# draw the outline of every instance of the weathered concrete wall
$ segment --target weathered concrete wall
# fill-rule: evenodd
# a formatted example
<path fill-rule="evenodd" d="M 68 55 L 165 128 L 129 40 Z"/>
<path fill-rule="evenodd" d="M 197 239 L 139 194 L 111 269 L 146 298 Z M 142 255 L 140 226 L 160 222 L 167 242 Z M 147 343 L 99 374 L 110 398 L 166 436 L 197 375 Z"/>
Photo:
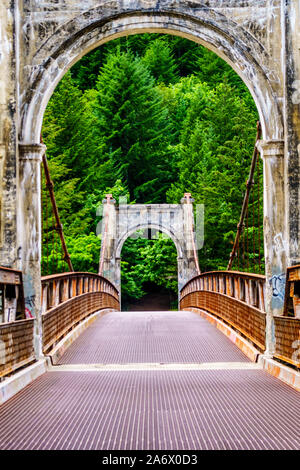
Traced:
<path fill-rule="evenodd" d="M 254 97 L 260 113 L 265 138 L 283 138 L 282 117 L 279 110 L 283 96 L 282 81 L 282 56 L 278 41 L 282 37 L 280 0 L 224 1 L 129 0 L 125 1 L 74 1 L 70 0 L 36 1 L 24 1 L 24 13 L 22 25 L 22 42 L 26 61 L 21 68 L 21 81 L 25 92 L 22 110 L 22 128 L 21 141 L 36 140 L 39 135 L 44 109 L 55 86 L 66 71 L 83 55 L 96 46 L 114 37 L 145 31 L 167 32 L 187 37 L 205 45 L 222 57 L 243 77 Z"/>
<path fill-rule="evenodd" d="M 17 29 L 16 22 L 15 7 L 10 0 L 3 0 L 0 5 L 0 193 L 1 197 L 0 202 L 0 218 L 1 222 L 0 233 L 1 264 L 10 267 L 16 267 L 17 249 L 16 235 L 17 231 L 16 210 L 17 192 L 17 147 L 18 117 L 17 113 L 18 101 L 17 91 L 18 87 L 17 46 Z"/>
<path fill-rule="evenodd" d="M 2 0 L 0 7 L 0 156 L 1 196 L 0 263 L 6 266 L 21 268 L 30 281 L 25 295 L 30 303 L 35 295 L 31 314 L 39 315 L 39 228 L 39 216 L 33 213 L 39 207 L 36 190 L 29 197 L 27 172 L 25 189 L 23 185 L 24 171 L 31 167 L 35 187 L 38 187 L 37 163 L 40 151 L 36 148 L 35 156 L 24 151 L 39 142 L 44 110 L 56 85 L 68 69 L 88 51 L 113 38 L 123 35 L 146 31 L 178 34 L 205 45 L 227 61 L 245 81 L 257 105 L 263 129 L 263 141 L 261 145 L 265 177 L 264 200 L 266 264 L 270 313 L 281 311 L 282 299 L 278 294 L 284 283 L 285 266 L 300 262 L 299 245 L 300 229 L 299 225 L 300 93 L 300 67 L 299 46 L 300 0 L 77 0 Z M 29 259 L 25 253 L 29 238 L 35 255 Z M 19 161 L 18 138 L 22 148 L 22 157 Z M 27 202 L 22 201 L 26 194 Z"/>
<path fill-rule="evenodd" d="M 286 247 L 289 265 L 300 264 L 300 242 L 299 238 L 300 230 L 300 153 L 300 0 L 291 1 L 284 0 L 282 10 L 282 21 L 284 29 L 284 41 L 283 45 L 284 63 L 284 107 L 285 129 L 285 161 L 286 179 L 287 231 L 287 245 Z"/>

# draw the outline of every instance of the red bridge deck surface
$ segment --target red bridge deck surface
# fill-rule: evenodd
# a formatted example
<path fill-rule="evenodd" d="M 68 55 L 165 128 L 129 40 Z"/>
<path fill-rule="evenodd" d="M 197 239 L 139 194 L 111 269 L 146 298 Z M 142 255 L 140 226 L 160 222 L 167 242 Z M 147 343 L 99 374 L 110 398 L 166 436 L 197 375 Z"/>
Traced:
<path fill-rule="evenodd" d="M 153 449 L 157 450 L 222 449 L 300 449 L 300 406 L 299 393 L 261 370 L 246 368 L 252 365 L 233 344 L 209 323 L 190 312 L 142 313 L 118 313 L 109 314 L 89 327 L 67 351 L 61 361 L 65 365 L 45 374 L 0 407 L 0 449 Z M 119 364 L 131 362 L 140 364 L 144 363 L 161 362 L 173 364 L 174 370 L 164 370 L 159 367 L 155 370 L 119 370 L 112 370 L 85 370 L 83 365 L 75 371 L 63 370 L 76 363 L 96 363 Z M 228 362 L 217 370 L 208 367 L 204 370 L 188 370 L 188 363 Z M 240 369 L 232 369 L 233 362 L 240 362 Z M 175 362 L 183 366 L 176 369 Z"/>
<path fill-rule="evenodd" d="M 219 362 L 241 362 L 248 361 L 247 357 L 237 348 L 232 346 L 231 342 L 218 330 L 211 324 L 194 313 L 187 312 L 114 312 L 106 315 L 95 322 L 68 349 L 61 359 L 60 364 L 123 363 L 184 363 Z"/>

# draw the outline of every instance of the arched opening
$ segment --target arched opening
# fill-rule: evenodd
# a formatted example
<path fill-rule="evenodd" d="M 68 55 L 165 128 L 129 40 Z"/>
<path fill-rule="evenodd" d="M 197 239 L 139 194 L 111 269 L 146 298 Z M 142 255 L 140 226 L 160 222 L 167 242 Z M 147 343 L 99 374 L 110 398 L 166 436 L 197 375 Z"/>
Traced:
<path fill-rule="evenodd" d="M 148 228 L 133 233 L 124 242 L 120 244 L 121 250 L 120 262 L 121 272 L 121 289 L 122 311 L 159 311 L 178 310 L 178 255 L 176 247 L 174 243 L 170 237 L 164 233 L 155 229 Z"/>
<path fill-rule="evenodd" d="M 51 95 L 59 82 L 67 70 L 91 50 L 115 38 L 132 34 L 149 32 L 173 34 L 184 37 L 203 45 L 214 52 L 231 66 L 243 80 L 250 91 L 256 104 L 262 125 L 264 139 L 280 139 L 283 135 L 282 118 L 275 92 L 271 83 L 276 83 L 276 77 L 272 77 L 271 82 L 261 65 L 267 53 L 257 41 L 240 27 L 220 14 L 213 10 L 207 9 L 195 12 L 183 3 L 180 13 L 162 6 L 156 6 L 155 10 L 150 8 L 145 10 L 145 5 L 141 5 L 137 10 L 133 11 L 125 5 L 119 4 L 112 9 L 109 1 L 105 6 L 101 6 L 84 13 L 57 30 L 43 45 L 37 52 L 33 60 L 33 65 L 39 65 L 38 70 L 34 70 L 30 78 L 22 112 L 22 120 L 20 140 L 26 142 L 39 142 L 44 112 Z"/>
<path fill-rule="evenodd" d="M 45 109 L 52 93 L 63 76 L 77 61 L 91 50 L 117 37 L 143 32 L 172 34 L 190 39 L 203 45 L 224 59 L 240 76 L 250 91 L 256 105 L 262 126 L 262 141 L 260 147 L 264 157 L 276 155 L 276 165 L 271 164 L 271 159 L 264 158 L 264 170 L 274 184 L 264 185 L 264 215 L 267 226 L 263 236 L 268 262 L 267 275 L 270 280 L 273 274 L 285 272 L 287 256 L 283 250 L 277 250 L 273 238 L 283 232 L 283 241 L 289 237 L 284 214 L 286 213 L 285 201 L 277 196 L 286 185 L 284 169 L 286 164 L 282 158 L 285 154 L 282 106 L 283 87 L 281 78 L 273 67 L 273 54 L 265 47 L 266 41 L 261 41 L 240 23 L 213 8 L 200 7 L 196 8 L 188 2 L 178 3 L 137 0 L 137 2 L 119 2 L 109 1 L 81 13 L 77 13 L 69 20 L 64 20 L 55 28 L 48 30 L 45 36 L 39 37 L 28 60 L 28 67 L 24 67 L 22 79 L 25 84 L 20 101 L 19 142 L 19 150 L 21 165 L 19 184 L 23 176 L 22 171 L 29 159 L 37 161 L 43 150 L 40 146 L 40 134 Z M 39 261 L 40 235 L 40 212 L 36 209 L 39 205 L 39 198 L 32 194 L 31 212 L 21 218 L 19 236 L 19 253 L 26 252 L 29 245 L 37 256 L 31 264 L 31 257 L 23 256 L 19 263 L 28 273 L 28 279 L 38 279 L 40 275 Z M 39 186 L 38 167 L 33 165 L 35 188 Z M 28 225 L 34 226 L 33 235 L 30 239 L 26 235 L 24 229 Z M 19 212 L 26 214 L 25 205 L 20 202 Z M 29 183 L 26 179 L 26 191 L 30 194 Z M 21 201 L 24 190 L 18 190 Z M 30 24 L 26 34 L 31 33 Z"/>
<path fill-rule="evenodd" d="M 221 111 L 219 116 L 217 115 L 218 107 L 221 102 L 226 102 L 227 97 L 223 90 L 221 90 L 219 95 L 210 94 L 208 93 L 206 87 L 198 87 L 198 82 L 194 84 L 192 79 L 189 84 L 187 80 L 178 91 L 175 84 L 172 91 L 173 96 L 165 82 L 161 87 L 160 85 L 159 92 L 165 101 L 171 101 L 171 106 L 177 92 L 181 94 L 182 88 L 187 87 L 187 92 L 183 95 L 183 99 L 197 102 L 188 118 L 190 123 L 197 120 L 200 112 L 202 112 L 209 102 L 213 102 L 214 99 L 218 103 L 214 105 L 213 116 L 215 120 L 214 127 L 222 128 L 222 120 L 224 120 L 224 116 L 222 114 L 224 107 Z M 195 191 L 197 196 L 197 185 L 202 184 L 204 180 L 194 172 L 194 177 L 197 181 L 193 182 L 194 186 L 189 186 L 192 179 L 192 173 L 199 157 L 197 145 L 204 140 L 204 135 L 207 135 L 214 130 L 207 127 L 201 128 L 201 126 L 195 130 L 193 137 L 193 148 L 190 145 L 189 129 L 184 130 L 188 138 L 186 139 L 187 143 L 185 151 L 181 156 L 183 163 L 188 161 L 188 159 L 184 159 L 185 155 L 191 155 L 190 149 L 193 150 L 193 159 L 191 159 L 182 173 L 181 186 L 174 189 L 169 188 L 170 199 L 167 201 L 170 203 L 178 203 L 183 194 L 186 190 L 191 191 L 193 196 Z M 214 169 L 215 173 L 223 180 L 218 182 L 224 184 L 224 174 L 230 172 L 230 165 L 235 161 L 242 167 L 246 167 L 242 170 L 245 171 L 239 181 L 235 181 L 231 185 L 229 176 L 227 183 L 228 191 L 224 190 L 225 195 L 223 200 L 228 198 L 230 187 L 236 183 L 240 186 L 237 190 L 240 201 L 237 205 L 236 214 L 231 219 L 231 221 L 233 228 L 228 236 L 233 239 L 234 234 L 233 230 L 235 229 L 238 218 L 243 196 L 244 184 L 248 171 L 248 167 L 250 163 L 250 155 L 252 151 L 253 143 L 253 139 L 250 134 L 250 143 L 251 145 L 246 152 L 239 140 L 236 144 L 235 149 L 239 150 L 239 155 L 233 154 L 234 151 L 231 148 L 231 154 L 226 154 L 225 142 L 228 148 L 230 145 L 224 137 L 222 143 L 223 146 L 222 151 L 229 157 L 229 163 L 227 160 L 223 168 L 221 160 L 220 160 L 218 168 Z M 206 262 L 208 255 L 208 249 L 203 253 L 201 265 L 202 270 L 223 269 L 226 267 L 226 262 L 231 248 L 229 244 L 226 250 L 226 254 L 224 251 L 224 260 L 220 260 L 217 256 L 210 256 L 209 263 Z M 205 185 L 200 188 L 201 190 L 200 196 L 196 200 L 197 203 L 205 203 L 208 207 L 211 212 L 219 210 L 223 210 L 222 206 L 217 201 L 213 206 L 214 199 L 216 199 L 215 195 L 209 199 L 207 199 L 207 195 L 212 194 L 212 188 L 207 188 L 208 181 L 205 181 Z M 126 192 L 128 188 L 121 188 L 116 185 L 116 180 L 107 182 L 109 187 L 107 190 L 107 186 L 101 189 L 105 192 L 110 192 L 117 199 L 119 195 L 126 196 Z M 224 229 L 217 231 L 213 221 L 210 222 L 211 230 L 210 239 L 215 238 L 215 246 L 220 245 L 217 238 L 221 239 L 224 235 Z M 118 46 L 128 48 L 127 39 L 123 36 L 118 41 Z M 138 202 L 145 203 L 162 202 L 166 202 L 166 201 L 141 198 Z M 65 86 L 61 92 L 61 95 L 66 96 L 70 88 L 70 82 L 67 81 Z M 188 43 L 194 45 L 198 48 L 203 49 L 194 42 L 180 38 L 177 34 L 176 38 L 186 44 Z M 213 171 L 207 170 L 204 165 L 202 169 L 202 176 L 205 176 L 205 172 L 210 174 L 211 180 L 213 176 Z M 228 120 L 232 119 L 233 120 L 238 118 L 240 113 L 236 111 L 237 117 L 233 111 L 233 115 L 228 114 Z M 154 34 L 148 34 L 149 38 L 151 36 L 157 38 L 164 38 L 167 36 L 163 36 Z M 204 158 L 207 149 L 204 147 L 200 149 Z M 71 112 L 65 114 L 71 117 L 69 119 L 74 120 L 74 114 Z M 88 266 L 84 267 L 80 264 L 77 269 L 83 270 L 87 270 Z M 92 94 L 88 94 L 88 99 L 89 97 L 88 107 L 92 101 Z M 84 232 L 84 223 L 79 223 L 78 226 Z M 111 45 L 113 46 L 114 41 L 111 41 L 101 48 Z M 209 97 L 205 101 L 202 97 L 207 92 Z M 61 169 L 65 161 L 58 160 Z M 144 37 L 140 35 L 138 36 L 131 35 L 130 39 L 134 40 L 135 37 Z M 103 172 L 102 169 L 99 173 L 99 178 L 103 178 Z M 210 247 L 210 251 L 214 253 L 217 250 L 213 247 Z M 131 199 L 137 195 L 135 194 L 128 195 Z M 187 94 L 192 94 L 193 99 L 188 98 Z M 79 107 L 79 114 L 82 114 L 82 107 Z M 211 140 L 215 139 L 215 135 L 212 133 Z M 150 167 L 147 177 L 149 176 L 152 171 Z M 79 62 L 77 65 L 77 79 L 78 77 L 78 72 Z M 101 89 L 105 91 L 105 82 Z M 127 180 L 124 177 L 121 186 Z M 217 156 L 218 150 L 215 149 L 216 156 L 214 154 L 213 157 Z M 180 119 L 175 115 L 174 121 Z M 221 252 L 222 245 L 217 247 Z M 248 153 L 248 157 L 246 159 L 244 153 Z M 227 105 L 226 113 L 230 111 Z M 240 127 L 244 124 L 240 121 L 239 125 Z M 142 182 L 148 184 L 148 179 Z M 88 240 L 87 246 L 90 246 L 90 240 Z M 217 220 L 222 217 L 214 216 Z M 227 222 L 227 218 L 224 222 L 224 227 Z M 95 262 L 94 260 L 95 267 L 97 261 L 95 256 Z M 237 196 L 233 194 L 232 200 Z M 210 58 L 216 55 L 212 54 L 211 53 Z M 243 121 L 247 121 L 247 117 L 245 117 Z M 72 192 L 78 194 L 77 190 Z M 194 98 L 194 97 L 198 99 L 198 103 Z M 72 198 L 77 197 L 72 194 Z M 235 75 L 237 80 L 239 76 Z M 205 120 L 209 121 L 211 117 Z M 255 123 L 255 119 L 253 119 L 253 124 Z M 245 135 L 248 132 L 244 130 Z M 74 160 L 74 166 L 77 164 Z M 168 38 L 173 36 L 167 35 Z M 93 140 L 98 143 L 97 139 Z M 151 195 L 154 197 L 156 193 Z M 204 104 L 201 104 L 201 99 Z M 85 155 L 88 155 L 88 150 Z M 215 184 L 215 179 L 212 183 Z M 111 123 L 109 120 L 109 127 Z M 88 184 L 91 186 L 89 180 Z M 170 67 L 168 71 L 170 73 Z M 178 145 L 180 142 L 176 142 Z M 144 47 L 145 50 L 148 49 Z M 170 82 L 172 85 L 172 80 Z M 157 83 L 155 85 L 157 88 Z M 239 109 L 238 107 L 234 109 Z M 94 271 L 96 270 L 94 266 Z"/>

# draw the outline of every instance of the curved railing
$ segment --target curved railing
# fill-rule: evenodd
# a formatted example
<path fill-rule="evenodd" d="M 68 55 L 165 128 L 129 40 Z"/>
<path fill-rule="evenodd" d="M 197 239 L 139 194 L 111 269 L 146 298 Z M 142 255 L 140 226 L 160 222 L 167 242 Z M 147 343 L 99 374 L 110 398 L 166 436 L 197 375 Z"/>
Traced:
<path fill-rule="evenodd" d="M 231 271 L 215 271 L 201 274 L 191 279 L 181 290 L 180 303 L 180 309 L 196 308 L 204 310 L 222 319 L 248 339 L 252 341 L 257 347 L 263 351 L 265 350 L 265 330 L 266 326 L 265 303 L 265 276 L 254 274 Z"/>
<path fill-rule="evenodd" d="M 22 275 L 21 271 L 0 267 L 0 295 L 1 299 L 0 304 L 0 378 L 6 376 L 27 365 L 35 360 L 33 340 L 34 328 L 34 319 L 25 319 L 25 308 L 22 279 Z"/>
<path fill-rule="evenodd" d="M 275 358 L 282 360 L 300 368 L 300 265 L 295 265 L 287 268 L 285 292 L 284 316 L 274 316 L 275 336 Z"/>
<path fill-rule="evenodd" d="M 100 310 L 109 308 L 115 310 L 120 310 L 119 295 L 118 291 L 112 283 L 105 278 L 96 274 L 88 273 L 65 273 L 42 277 L 42 316 L 43 338 L 43 350 L 46 354 L 75 326 L 80 322 L 93 313 Z"/>
<path fill-rule="evenodd" d="M 262 351 L 265 351 L 265 337 L 266 319 L 265 294 L 266 278 L 262 275 L 232 271 L 216 271 L 201 274 L 191 279 L 181 290 L 180 303 L 180 309 L 198 309 L 203 310 L 221 319 L 238 331 Z M 300 293 L 300 265 L 287 268 L 287 276 L 286 295 L 284 311 L 285 315 L 279 316 L 274 316 L 274 327 L 275 345 L 274 358 L 300 368 L 300 313 L 298 308 Z"/>

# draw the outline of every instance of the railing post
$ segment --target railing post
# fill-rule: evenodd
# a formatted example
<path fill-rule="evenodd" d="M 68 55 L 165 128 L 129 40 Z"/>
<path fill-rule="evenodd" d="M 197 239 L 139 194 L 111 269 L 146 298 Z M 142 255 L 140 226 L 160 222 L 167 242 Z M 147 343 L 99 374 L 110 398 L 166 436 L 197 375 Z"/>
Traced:
<path fill-rule="evenodd" d="M 239 279 L 239 300 L 244 301 L 245 301 L 245 279 L 241 277 Z"/>
<path fill-rule="evenodd" d="M 230 278 L 229 276 L 225 276 L 225 294 L 229 296 L 231 295 L 230 288 Z"/>
<path fill-rule="evenodd" d="M 80 296 L 83 292 L 83 278 L 81 275 L 78 281 L 79 281 L 79 294 Z"/>
<path fill-rule="evenodd" d="M 71 295 L 72 298 L 76 296 L 77 294 L 77 277 L 75 276 L 71 278 L 71 284 L 72 288 Z"/>
<path fill-rule="evenodd" d="M 234 288 L 235 298 L 239 300 L 240 300 L 240 285 L 239 278 L 235 276 L 234 277 Z"/>
<path fill-rule="evenodd" d="M 55 280 L 53 284 L 54 304 L 53 302 L 54 306 L 60 305 L 59 304 L 59 292 L 60 282 L 59 280 Z"/>
<path fill-rule="evenodd" d="M 46 312 L 47 311 L 48 301 L 48 285 L 46 282 L 42 287 L 42 313 Z"/>
<path fill-rule="evenodd" d="M 64 279 L 63 282 L 63 299 L 61 300 L 65 301 L 69 299 L 69 279 Z"/>
<path fill-rule="evenodd" d="M 248 304 L 250 304 L 250 292 L 249 279 L 245 279 L 245 284 L 244 282 L 245 290 L 245 299 L 244 301 Z"/>
<path fill-rule="evenodd" d="M 259 282 L 258 285 L 258 295 L 259 299 L 258 303 L 259 307 L 260 310 L 265 311 L 264 294 L 264 286 L 262 282 Z"/>
<path fill-rule="evenodd" d="M 84 279 L 84 293 L 87 293 L 89 289 L 88 288 L 88 279 L 90 278 L 86 277 Z"/>

